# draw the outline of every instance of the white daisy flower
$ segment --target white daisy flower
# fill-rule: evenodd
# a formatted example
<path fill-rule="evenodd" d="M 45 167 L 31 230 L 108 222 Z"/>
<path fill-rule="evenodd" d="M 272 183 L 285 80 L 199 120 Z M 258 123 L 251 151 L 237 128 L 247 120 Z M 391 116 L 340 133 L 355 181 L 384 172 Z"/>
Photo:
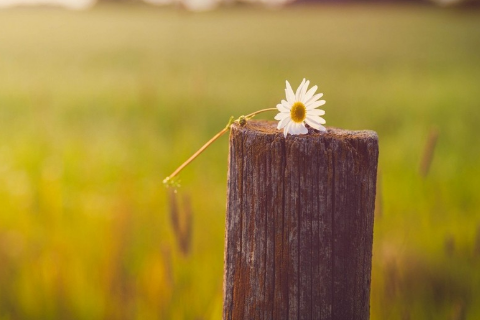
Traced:
<path fill-rule="evenodd" d="M 325 111 L 317 108 L 325 104 L 325 100 L 319 100 L 323 95 L 323 93 L 315 94 L 315 93 L 318 88 L 316 85 L 307 91 L 310 82 L 303 79 L 295 94 L 293 91 L 291 86 L 287 80 L 286 83 L 286 100 L 282 100 L 276 107 L 280 112 L 274 118 L 279 121 L 277 129 L 283 129 L 285 138 L 288 133 L 295 135 L 308 133 L 308 129 L 305 127 L 305 123 L 311 127 L 320 131 L 327 131 L 323 124 L 327 123 L 321 116 L 325 114 Z"/>

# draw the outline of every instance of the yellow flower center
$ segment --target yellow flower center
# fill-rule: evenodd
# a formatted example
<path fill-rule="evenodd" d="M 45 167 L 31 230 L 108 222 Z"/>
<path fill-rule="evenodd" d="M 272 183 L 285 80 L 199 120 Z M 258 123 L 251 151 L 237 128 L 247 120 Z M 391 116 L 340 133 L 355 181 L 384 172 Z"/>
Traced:
<path fill-rule="evenodd" d="M 292 107 L 290 112 L 292 120 L 297 123 L 301 123 L 306 117 L 306 109 L 305 105 L 301 102 L 295 102 Z"/>

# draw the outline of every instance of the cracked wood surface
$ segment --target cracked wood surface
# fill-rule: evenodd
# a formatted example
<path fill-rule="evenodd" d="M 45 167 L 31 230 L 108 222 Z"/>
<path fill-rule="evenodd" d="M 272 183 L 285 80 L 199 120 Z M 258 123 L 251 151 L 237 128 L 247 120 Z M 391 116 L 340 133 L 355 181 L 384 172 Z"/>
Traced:
<path fill-rule="evenodd" d="M 369 318 L 369 305 L 375 193 L 378 152 L 378 137 L 374 131 L 353 131 L 331 128 L 324 134 L 309 129 L 309 134 L 284 138 L 283 132 L 276 130 L 276 121 L 249 121 L 244 127 L 232 125 L 230 139 L 224 267 L 224 296 L 223 319 L 312 319 L 365 320 Z"/>

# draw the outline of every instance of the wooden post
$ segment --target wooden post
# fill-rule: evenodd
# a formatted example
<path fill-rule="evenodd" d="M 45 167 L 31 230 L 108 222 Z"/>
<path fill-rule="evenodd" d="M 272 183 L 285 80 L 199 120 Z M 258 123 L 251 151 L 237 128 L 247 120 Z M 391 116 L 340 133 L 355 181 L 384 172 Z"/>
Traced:
<path fill-rule="evenodd" d="M 369 304 L 376 176 L 378 155 L 378 137 L 374 131 L 350 131 L 330 128 L 325 134 L 309 129 L 309 134 L 283 137 L 283 132 L 276 130 L 276 122 L 266 121 L 249 121 L 244 127 L 233 125 L 231 129 L 230 142 L 224 269 L 224 296 L 223 319 L 292 319 L 313 319 L 364 320 L 369 318 Z"/>

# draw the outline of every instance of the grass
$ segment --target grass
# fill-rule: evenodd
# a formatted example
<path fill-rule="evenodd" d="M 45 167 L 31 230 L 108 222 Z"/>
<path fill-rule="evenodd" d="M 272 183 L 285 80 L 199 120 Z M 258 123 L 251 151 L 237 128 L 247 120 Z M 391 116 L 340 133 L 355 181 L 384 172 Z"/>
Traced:
<path fill-rule="evenodd" d="M 227 139 L 223 137 L 181 174 L 180 206 L 184 204 L 181 195 L 190 195 L 193 214 L 191 247 L 185 255 L 179 248 L 168 215 L 168 197 L 160 182 L 227 122 L 228 118 L 275 105 L 282 97 L 285 78 L 297 85 L 306 76 L 325 93 L 327 124 L 350 129 L 374 129 L 380 136 L 381 212 L 376 212 L 372 293 L 372 319 L 474 319 L 480 316 L 480 225 L 478 124 L 480 120 L 479 104 L 476 98 L 480 73 L 480 11 L 448 10 L 419 5 L 340 5 L 296 6 L 279 12 L 240 6 L 199 14 L 142 6 L 109 4 L 84 12 L 68 12 L 52 9 L 17 9 L 0 11 L 0 287 L 0 319 L 221 319 Z M 438 128 L 440 135 L 429 174 L 424 180 L 417 171 L 431 128 Z"/>

